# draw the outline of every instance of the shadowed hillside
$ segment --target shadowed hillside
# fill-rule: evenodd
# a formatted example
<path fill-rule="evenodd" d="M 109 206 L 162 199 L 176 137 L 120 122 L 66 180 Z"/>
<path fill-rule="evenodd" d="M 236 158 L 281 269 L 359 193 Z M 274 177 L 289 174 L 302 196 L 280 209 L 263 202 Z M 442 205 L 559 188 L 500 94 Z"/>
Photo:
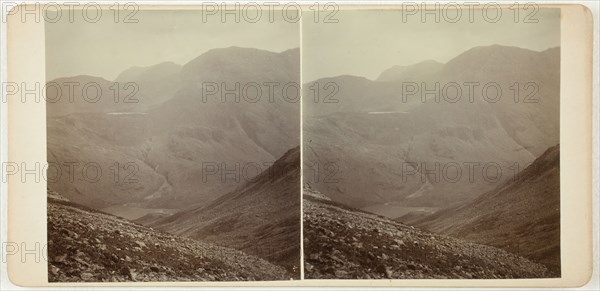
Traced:
<path fill-rule="evenodd" d="M 279 53 L 250 48 L 231 47 L 211 50 L 181 66 L 171 63 L 163 63 L 145 68 L 133 68 L 125 71 L 117 79 L 119 83 L 133 82 L 140 87 L 135 96 L 140 103 L 115 102 L 110 87 L 114 84 L 104 79 L 86 76 L 58 79 L 53 81 L 63 86 L 63 92 L 67 92 L 65 82 L 76 82 L 81 84 L 76 92 L 81 93 L 81 87 L 89 82 L 97 82 L 102 89 L 102 100 L 97 103 L 86 102 L 78 94 L 72 104 L 66 97 L 55 103 L 48 103 L 47 138 L 48 162 L 60 166 L 63 173 L 54 180 L 49 180 L 50 188 L 59 192 L 74 202 L 115 214 L 138 213 L 131 220 L 149 214 L 170 213 L 196 203 L 209 203 L 221 195 L 237 189 L 242 184 L 229 180 L 223 183 L 219 174 L 203 177 L 206 163 L 229 165 L 255 163 L 271 163 L 299 142 L 299 103 L 283 98 L 282 88 L 287 84 L 297 84 L 299 80 L 299 49 L 293 49 Z M 206 83 L 221 85 L 231 92 L 236 86 L 241 88 L 248 83 L 265 84 L 276 84 L 271 97 L 267 87 L 263 86 L 260 100 L 245 101 L 242 90 L 222 100 L 221 90 L 209 94 L 202 86 Z M 99 181 L 89 182 L 81 175 L 84 165 L 98 165 L 103 171 Z M 77 163 L 75 178 L 71 180 L 64 163 Z M 121 88 L 119 92 L 123 97 L 133 91 Z"/>
<path fill-rule="evenodd" d="M 472 241 L 497 247 L 547 265 L 556 275 L 560 275 L 560 156 L 559 144 L 550 148 L 517 176 L 497 188 L 482 195 L 472 202 L 465 205 L 444 210 L 432 215 L 412 222 L 412 224 L 440 233 L 446 234 Z M 398 220 L 407 220 L 402 217 Z"/>
<path fill-rule="evenodd" d="M 245 254 L 237 250 L 220 247 L 190 239 L 171 235 L 132 223 L 126 220 L 70 202 L 54 192 L 48 199 L 48 282 L 113 282 L 136 281 L 214 281 L 281 280 L 289 279 L 289 274 L 283 269 L 257 257 Z"/>
<path fill-rule="evenodd" d="M 515 163 L 522 165 L 530 163 L 548 148 L 559 143 L 560 47 L 539 52 L 515 47 L 493 45 L 469 49 L 444 64 L 429 61 L 406 67 L 395 67 L 382 74 L 383 81 L 350 76 L 341 76 L 321 79 L 304 85 L 306 96 L 314 96 L 314 86 L 321 88 L 320 100 L 333 93 L 334 102 L 303 102 L 304 174 L 315 188 L 335 201 L 395 218 L 413 209 L 426 207 L 423 211 L 430 212 L 442 207 L 461 205 L 474 199 L 479 194 L 493 189 L 507 180 Z M 481 170 L 484 164 L 498 165 L 504 175 L 496 179 L 487 179 Z M 332 179 L 312 180 L 315 172 L 327 172 Z M 468 178 L 469 164 L 480 163 L 474 171 L 473 179 Z M 462 179 L 455 181 L 445 178 L 456 176 L 455 168 L 460 170 Z M 337 91 L 323 89 L 325 84 L 336 84 Z M 433 168 L 437 176 L 423 174 Z M 453 165 L 446 175 L 443 167 Z"/>
<path fill-rule="evenodd" d="M 425 231 L 399 223 L 384 217 L 371 214 L 319 197 L 323 194 L 309 194 L 304 196 L 304 242 L 305 276 L 309 279 L 414 279 L 437 278 L 491 279 L 500 278 L 539 278 L 551 276 L 546 267 L 500 249 Z M 306 188 L 305 193 L 315 191 Z"/>
<path fill-rule="evenodd" d="M 149 217 L 141 217 L 138 222 L 175 234 L 238 249 L 263 258 L 274 263 L 284 266 L 298 278 L 299 274 L 300 252 L 300 178 L 299 174 L 300 164 L 300 151 L 298 146 L 287 152 L 271 166 L 254 179 L 249 181 L 241 187 L 221 197 L 209 204 L 194 206 L 168 217 L 156 219 Z"/>

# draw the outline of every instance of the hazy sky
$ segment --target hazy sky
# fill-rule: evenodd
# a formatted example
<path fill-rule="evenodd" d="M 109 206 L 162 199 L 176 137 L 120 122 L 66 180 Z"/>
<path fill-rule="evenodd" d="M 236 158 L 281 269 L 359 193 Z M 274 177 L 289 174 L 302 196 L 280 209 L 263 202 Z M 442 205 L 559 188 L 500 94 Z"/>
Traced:
<path fill-rule="evenodd" d="M 149 11 L 140 10 L 135 17 L 140 21 L 136 23 L 115 23 L 111 11 L 104 11 L 98 23 L 85 22 L 79 13 L 75 13 L 74 23 L 70 23 L 67 16 L 61 17 L 59 23 L 46 23 L 46 72 L 48 81 L 62 76 L 91 75 L 113 80 L 123 71 L 133 66 L 148 66 L 167 61 L 171 61 L 182 65 L 210 49 L 234 46 L 258 48 L 276 52 L 299 47 L 299 23 L 286 22 L 280 17 L 274 17 L 274 23 L 269 22 L 268 16 L 261 17 L 259 22 L 253 23 L 241 21 L 237 24 L 231 16 L 225 24 L 220 19 L 220 15 L 207 16 L 205 24 L 199 11 Z"/>
<path fill-rule="evenodd" d="M 348 74 L 375 79 L 384 70 L 394 65 L 409 65 L 428 59 L 444 62 L 475 46 L 498 44 L 521 47 L 539 51 L 560 45 L 560 16 L 558 10 L 540 10 L 535 15 L 539 23 L 522 23 L 527 11 L 522 11 L 518 18 L 522 21 L 515 22 L 513 11 L 504 9 L 500 21 L 493 23 L 485 21 L 479 9 L 473 15 L 474 22 L 470 24 L 467 10 L 463 10 L 462 15 L 457 23 L 448 23 L 442 16 L 437 24 L 430 15 L 426 22 L 422 22 L 419 14 L 406 16 L 406 22 L 400 10 L 341 10 L 335 16 L 339 23 L 323 23 L 324 11 L 320 13 L 321 21 L 315 23 L 313 15 L 305 9 L 300 31 L 300 24 L 283 21 L 281 17 L 275 17 L 275 23 L 270 23 L 265 15 L 258 23 L 228 21 L 224 23 L 216 16 L 211 16 L 206 23 L 202 21 L 202 14 L 198 11 L 139 11 L 136 16 L 140 23 L 115 23 L 110 12 L 104 12 L 100 21 L 96 23 L 83 22 L 81 17 L 75 17 L 75 22 L 70 24 L 66 16 L 57 23 L 46 23 L 46 67 L 47 79 L 84 74 L 103 77 L 112 81 L 121 72 L 133 66 L 148 66 L 167 61 L 183 64 L 211 49 L 233 46 L 258 48 L 278 52 L 301 46 L 299 37 L 302 33 L 303 83 L 320 78 Z"/>
<path fill-rule="evenodd" d="M 472 47 L 496 44 L 521 47 L 539 51 L 560 45 L 560 10 L 540 9 L 535 15 L 539 23 L 515 23 L 512 10 L 503 10 L 498 22 L 494 23 L 486 22 L 480 11 L 474 10 L 473 23 L 469 22 L 468 10 L 464 10 L 457 23 L 449 23 L 440 15 L 440 22 L 436 23 L 432 15 L 428 16 L 425 23 L 421 21 L 421 14 L 407 15 L 405 23 L 401 11 L 379 10 L 339 11 L 336 16 L 338 23 L 315 23 L 311 15 L 304 15 L 302 30 L 303 83 L 320 78 L 346 74 L 362 76 L 372 79 L 377 78 L 382 71 L 394 65 L 410 65 L 429 59 L 444 63 Z M 519 19 L 523 20 L 528 11 L 521 11 Z M 447 13 L 447 18 L 453 18 L 454 14 Z M 489 17 L 494 18 L 494 13 L 490 10 Z"/>

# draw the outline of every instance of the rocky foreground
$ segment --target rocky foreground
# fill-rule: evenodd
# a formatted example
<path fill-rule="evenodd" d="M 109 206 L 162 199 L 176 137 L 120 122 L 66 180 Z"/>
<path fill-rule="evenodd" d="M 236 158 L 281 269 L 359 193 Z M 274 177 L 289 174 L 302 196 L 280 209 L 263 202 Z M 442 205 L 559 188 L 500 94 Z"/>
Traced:
<path fill-rule="evenodd" d="M 134 281 L 225 281 L 280 280 L 289 279 L 289 274 L 282 268 L 257 257 L 248 255 L 236 250 L 216 246 L 191 239 L 174 236 L 141 226 L 120 218 L 93 210 L 77 204 L 61 199 L 55 193 L 48 198 L 48 234 L 49 282 L 111 282 Z"/>
<path fill-rule="evenodd" d="M 483 194 L 468 204 L 446 209 L 414 221 L 406 220 L 402 217 L 398 219 L 421 228 L 482 244 L 491 245 L 528 258 L 545 265 L 548 269 L 554 273 L 554 277 L 561 277 L 560 237 L 560 146 L 556 145 L 550 148 L 525 169 L 514 179 L 510 179 L 493 190 Z"/>
<path fill-rule="evenodd" d="M 389 219 L 348 207 L 325 198 L 317 192 L 310 189 L 305 189 L 304 202 L 304 239 L 305 279 L 421 279 L 446 278 L 469 279 L 522 278 L 539 278 L 552 276 L 546 267 L 497 248 L 468 242 L 442 235 L 431 233 L 393 221 Z"/>
<path fill-rule="evenodd" d="M 184 236 L 221 246 L 240 250 L 248 254 L 257 256 L 277 265 L 285 267 L 294 279 L 300 279 L 300 222 L 301 218 L 300 197 L 300 147 L 295 147 L 287 152 L 265 171 L 235 190 L 222 196 L 211 203 L 192 206 L 173 215 L 162 218 L 143 217 L 135 222 L 179 236 Z"/>

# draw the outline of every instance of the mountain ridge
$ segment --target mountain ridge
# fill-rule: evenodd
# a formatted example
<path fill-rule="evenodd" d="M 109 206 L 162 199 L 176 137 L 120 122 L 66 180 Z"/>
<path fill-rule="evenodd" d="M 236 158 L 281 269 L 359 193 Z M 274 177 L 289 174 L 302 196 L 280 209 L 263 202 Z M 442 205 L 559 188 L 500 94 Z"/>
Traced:
<path fill-rule="evenodd" d="M 498 165 L 502 173 L 511 173 L 511 167 L 516 163 L 522 165 L 529 163 L 559 141 L 560 91 L 560 47 L 553 48 L 540 52 L 498 45 L 475 48 L 460 54 L 444 65 L 441 70 L 419 80 L 372 81 L 358 77 L 326 78 L 305 84 L 305 96 L 312 96 L 313 92 L 306 89 L 329 82 L 337 84 L 336 102 L 303 102 L 305 151 L 305 173 L 309 178 L 324 165 L 336 165 L 335 182 L 314 181 L 313 187 L 336 201 L 360 208 L 381 209 L 380 213 L 391 213 L 389 203 L 402 207 L 435 207 L 467 203 L 479 193 L 491 190 L 506 179 L 507 174 L 494 181 L 488 181 L 481 172 L 476 172 L 475 181 L 471 183 L 465 176 L 469 169 L 461 165 L 462 176 L 456 183 L 441 179 L 437 181 L 420 179 L 423 172 L 413 167 L 403 168 L 403 165 L 417 165 L 431 169 L 452 164 L 474 163 Z M 443 87 L 451 83 L 463 90 L 458 101 L 444 99 Z M 489 84 L 498 86 L 502 92 L 499 99 L 490 101 L 483 88 Z M 478 84 L 471 98 L 466 95 L 470 91 L 464 84 L 470 82 Z M 420 93 L 436 87 L 440 90 L 423 98 Z M 405 93 L 407 84 L 416 86 L 414 94 Z M 320 101 L 332 91 L 321 90 Z"/>
<path fill-rule="evenodd" d="M 387 218 L 355 209 L 333 201 L 319 198 L 320 193 L 304 195 L 304 241 L 305 275 L 307 279 L 476 279 L 543 278 L 552 276 L 544 266 L 499 249 L 425 231 L 393 221 Z M 305 188 L 305 192 L 314 192 L 314 190 Z"/>
<path fill-rule="evenodd" d="M 198 241 L 174 236 L 159 232 L 117 217 L 61 199 L 54 199 L 61 194 L 54 192 L 48 199 L 48 282 L 77 282 L 188 281 L 286 280 L 290 277 L 283 268 L 271 264 L 259 258 L 248 255 L 236 250 L 215 246 Z"/>
<path fill-rule="evenodd" d="M 157 74 L 138 82 L 139 90 L 136 96 L 141 102 L 133 103 L 113 102 L 113 96 L 104 96 L 107 102 L 72 104 L 54 103 L 47 106 L 48 163 L 76 162 L 80 164 L 98 163 L 106 174 L 117 164 L 121 170 L 117 181 L 110 180 L 110 175 L 104 175 L 99 183 L 90 183 L 78 178 L 72 184 L 64 174 L 55 181 L 49 181 L 49 186 L 75 202 L 99 209 L 104 209 L 118 215 L 133 208 L 151 213 L 171 212 L 182 207 L 197 203 L 207 203 L 241 186 L 235 181 L 220 182 L 220 174 L 208 176 L 205 182 L 200 179 L 205 171 L 202 167 L 208 163 L 224 163 L 230 167 L 236 164 L 263 163 L 273 162 L 290 148 L 299 143 L 299 103 L 286 102 L 278 91 L 272 103 L 265 95 L 260 102 L 225 102 L 209 99 L 203 103 L 203 93 L 196 83 L 186 82 L 179 71 L 176 75 L 161 71 L 170 77 L 159 82 L 152 80 Z M 272 59 L 273 63 L 250 62 L 258 66 L 239 66 L 234 70 L 221 70 L 222 75 L 211 74 L 211 67 L 193 66 L 202 75 L 207 76 L 207 81 L 231 84 L 251 81 L 259 83 L 275 81 L 282 85 L 299 81 L 299 68 L 298 49 L 287 50 L 280 53 L 241 48 L 218 49 L 219 57 L 212 63 L 229 62 L 246 53 L 263 55 L 260 59 Z M 134 175 L 138 182 L 121 183 L 128 174 Z M 132 91 L 121 88 L 120 101 Z M 105 88 L 117 83 L 106 81 Z M 177 69 L 178 65 L 162 63 Z M 112 91 L 103 88 L 104 95 Z M 211 62 L 205 55 L 204 61 Z M 148 70 L 157 66 L 142 68 Z"/>
<path fill-rule="evenodd" d="M 560 242 L 560 147 L 557 145 L 549 148 L 530 165 L 513 178 L 500 185 L 494 189 L 481 195 L 468 204 L 442 210 L 432 215 L 421 217 L 406 217 L 397 219 L 419 227 L 479 243 L 495 246 L 544 264 L 555 274 L 560 274 L 561 259 Z"/>
<path fill-rule="evenodd" d="M 238 249 L 263 258 L 276 264 L 284 266 L 289 272 L 299 276 L 300 248 L 300 179 L 299 175 L 300 163 L 300 151 L 298 146 L 289 150 L 269 167 L 254 178 L 245 182 L 242 186 L 216 199 L 210 203 L 191 206 L 173 215 L 156 219 L 142 217 L 137 221 L 148 226 L 181 236 L 184 236 Z"/>

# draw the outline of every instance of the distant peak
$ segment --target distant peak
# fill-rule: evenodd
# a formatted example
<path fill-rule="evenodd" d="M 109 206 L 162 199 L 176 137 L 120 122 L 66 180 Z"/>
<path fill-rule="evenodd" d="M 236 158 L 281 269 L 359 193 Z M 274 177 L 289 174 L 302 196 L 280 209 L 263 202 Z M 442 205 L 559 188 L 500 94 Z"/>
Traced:
<path fill-rule="evenodd" d="M 468 65 L 470 70 L 480 71 L 483 68 L 495 68 L 496 70 L 501 67 L 509 68 L 513 64 L 517 63 L 521 64 L 538 62 L 544 53 L 529 49 L 513 46 L 509 46 L 494 44 L 495 45 L 483 46 L 477 46 L 463 52 L 446 63 L 444 70 L 450 71 L 457 73 L 465 72 Z"/>
<path fill-rule="evenodd" d="M 544 53 L 549 53 L 560 52 L 560 46 L 555 46 L 557 47 L 552 47 L 547 49 L 541 52 Z"/>
<path fill-rule="evenodd" d="M 129 81 L 136 80 L 140 78 L 145 74 L 149 72 L 159 73 L 171 73 L 180 70 L 182 66 L 171 61 L 167 61 L 148 66 L 133 66 L 125 70 L 118 75 L 115 81 Z"/>
<path fill-rule="evenodd" d="M 343 74 L 345 75 L 340 75 L 332 77 L 328 77 L 319 79 L 320 80 L 332 80 L 332 79 L 348 81 L 360 81 L 362 82 L 367 81 L 371 81 L 371 80 L 363 76 L 359 76 L 355 75 Z"/>
<path fill-rule="evenodd" d="M 282 51 L 282 53 L 291 52 L 299 52 L 300 50 L 300 48 L 296 47 L 297 48 L 293 48 Z"/>
<path fill-rule="evenodd" d="M 300 52 L 300 49 L 298 48 L 291 48 L 293 49 L 288 49 L 281 52 L 281 54 L 286 55 L 295 55 L 299 56 Z"/>
<path fill-rule="evenodd" d="M 214 48 L 207 51 L 201 55 L 199 56 L 210 55 L 219 54 L 223 53 L 240 52 L 260 52 L 275 53 L 273 52 L 256 48 L 243 47 L 235 46 L 231 46 L 227 47 L 219 48 Z"/>
<path fill-rule="evenodd" d="M 63 82 L 75 80 L 86 80 L 86 82 L 92 81 L 101 82 L 110 82 L 110 81 L 104 78 L 96 76 L 88 75 L 82 74 L 84 75 L 78 75 L 66 77 L 61 77 L 54 79 L 48 82 Z"/>
<path fill-rule="evenodd" d="M 412 66 L 427 65 L 442 65 L 444 64 L 435 60 L 429 59 L 428 59 L 415 64 Z"/>
<path fill-rule="evenodd" d="M 537 51 L 532 50 L 515 46 L 510 46 L 495 44 L 491 45 L 483 46 L 477 46 L 467 50 L 458 56 L 474 52 L 483 53 L 507 52 L 518 52 L 516 51 L 525 52 L 532 52 L 536 53 Z"/>
<path fill-rule="evenodd" d="M 440 70 L 445 65 L 442 63 L 434 60 L 428 59 L 408 66 L 396 65 L 389 68 L 383 71 L 377 79 L 377 81 L 392 81 L 404 79 L 414 77 L 412 78 L 416 78 L 421 77 L 427 74 L 431 74 L 435 73 Z"/>

